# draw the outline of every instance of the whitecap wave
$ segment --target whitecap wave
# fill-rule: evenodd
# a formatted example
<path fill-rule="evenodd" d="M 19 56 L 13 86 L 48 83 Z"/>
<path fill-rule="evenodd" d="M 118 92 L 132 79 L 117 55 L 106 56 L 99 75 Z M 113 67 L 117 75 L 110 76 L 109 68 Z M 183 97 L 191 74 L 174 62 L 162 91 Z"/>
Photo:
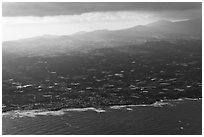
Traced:
<path fill-rule="evenodd" d="M 179 102 L 177 101 L 181 102 L 185 100 L 182 98 L 178 98 L 180 99 L 165 99 L 162 101 L 169 102 Z"/>
<path fill-rule="evenodd" d="M 76 111 L 80 112 L 87 111 L 94 111 L 98 113 L 101 113 L 106 112 L 106 111 L 102 109 L 98 109 L 91 107 L 87 108 L 77 108 L 67 109 L 63 109 L 56 111 L 39 110 L 18 110 L 2 113 L 2 116 L 5 117 L 10 116 L 11 118 L 22 117 L 29 117 L 44 116 L 56 116 L 63 115 L 66 113 L 64 112 L 72 111 Z"/>
<path fill-rule="evenodd" d="M 186 96 L 186 98 L 172 99 L 166 99 L 162 100 L 165 101 L 168 102 L 166 101 L 175 102 L 182 102 L 186 100 L 194 101 L 201 100 L 203 99 L 201 98 L 187 98 Z"/>
<path fill-rule="evenodd" d="M 2 113 L 2 116 L 11 116 L 12 118 L 19 117 L 31 117 L 47 115 L 55 116 L 59 115 L 63 115 L 64 113 L 64 112 L 60 110 L 58 111 L 53 111 L 37 110 L 15 110 L 17 111 L 12 111 L 4 113 Z"/>
<path fill-rule="evenodd" d="M 126 108 L 126 110 L 130 111 L 134 110 L 131 108 Z"/>
<path fill-rule="evenodd" d="M 63 109 L 63 111 L 76 111 L 80 112 L 87 111 L 94 111 L 100 113 L 107 112 L 105 110 L 98 108 L 100 109 L 98 109 L 91 107 L 87 107 L 89 108 L 75 108 L 67 109 Z"/>
<path fill-rule="evenodd" d="M 192 100 L 193 101 L 202 100 L 202 98 L 183 98 L 186 100 Z"/>
<path fill-rule="evenodd" d="M 154 102 L 156 103 L 150 104 L 146 104 L 132 105 L 118 105 L 110 106 L 111 109 L 120 109 L 130 107 L 162 107 L 167 105 L 172 106 L 173 106 L 173 105 L 167 102 L 159 101 Z"/>

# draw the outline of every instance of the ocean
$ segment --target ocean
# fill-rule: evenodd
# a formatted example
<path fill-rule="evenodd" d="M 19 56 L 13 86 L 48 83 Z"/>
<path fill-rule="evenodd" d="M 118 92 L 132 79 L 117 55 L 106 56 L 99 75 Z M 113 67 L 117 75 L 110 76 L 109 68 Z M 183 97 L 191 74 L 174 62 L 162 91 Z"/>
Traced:
<path fill-rule="evenodd" d="M 101 109 L 90 108 L 74 109 L 67 109 L 56 111 L 49 112 L 41 110 L 23 111 L 12 111 L 3 113 L 2 120 L 2 134 L 5 135 L 202 135 L 202 99 L 180 99 L 178 100 L 170 100 L 157 103 L 153 105 L 141 105 L 117 106 L 113 106 L 103 110 Z"/>

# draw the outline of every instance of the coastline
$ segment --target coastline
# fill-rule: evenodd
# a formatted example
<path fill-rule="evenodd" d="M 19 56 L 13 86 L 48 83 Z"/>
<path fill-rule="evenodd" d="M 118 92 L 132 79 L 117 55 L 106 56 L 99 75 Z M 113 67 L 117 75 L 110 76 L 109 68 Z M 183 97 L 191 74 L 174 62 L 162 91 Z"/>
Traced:
<path fill-rule="evenodd" d="M 203 99 L 201 98 L 181 98 L 177 99 L 168 99 L 157 101 L 151 104 L 141 104 L 133 105 L 135 104 L 125 105 L 117 105 L 109 106 L 105 108 L 101 109 L 103 108 L 86 107 L 82 108 L 64 108 L 56 110 L 39 109 L 27 110 L 15 110 L 4 112 L 2 113 L 2 117 L 11 116 L 12 120 L 13 119 L 17 117 L 27 117 L 44 116 L 49 115 L 54 116 L 63 115 L 67 112 L 78 112 L 93 111 L 98 113 L 102 113 L 106 112 L 111 109 L 120 109 L 125 108 L 128 110 L 132 110 L 132 107 L 158 107 L 171 106 L 175 106 L 175 103 L 182 102 L 186 100 L 194 101 L 201 100 Z"/>
<path fill-rule="evenodd" d="M 172 100 L 168 101 L 169 105 L 165 105 L 161 107 L 145 106 L 135 106 L 131 105 L 127 106 L 122 106 L 116 109 L 106 108 L 106 112 L 100 113 L 93 111 L 96 109 L 83 109 L 70 109 L 66 111 L 56 111 L 52 113 L 47 111 L 41 112 L 33 117 L 23 115 L 15 117 L 12 117 L 12 115 L 4 115 L 2 118 L 2 130 L 4 135 L 52 135 L 108 135 L 198 135 L 202 134 L 202 99 L 194 100 L 190 99 L 180 99 L 178 100 Z M 58 113 L 63 112 L 65 113 Z"/>

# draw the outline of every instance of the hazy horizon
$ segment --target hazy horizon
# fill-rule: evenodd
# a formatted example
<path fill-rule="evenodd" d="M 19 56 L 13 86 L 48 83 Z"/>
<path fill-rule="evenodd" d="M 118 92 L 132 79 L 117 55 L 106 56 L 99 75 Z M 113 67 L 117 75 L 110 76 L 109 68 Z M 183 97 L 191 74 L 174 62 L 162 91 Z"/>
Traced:
<path fill-rule="evenodd" d="M 103 2 L 93 3 L 60 3 L 51 3 L 53 2 L 45 3 L 38 2 L 34 3 L 25 3 L 27 2 L 17 3 L 14 2 L 10 3 L 4 2 L 2 8 L 3 6 L 3 41 L 7 41 L 27 38 L 44 35 L 68 35 L 82 31 L 92 31 L 104 29 L 110 30 L 114 30 L 128 28 L 133 27 L 139 25 L 144 25 L 160 20 L 170 20 L 172 21 L 189 19 L 194 18 L 201 18 L 202 11 L 199 3 L 144 3 L 107 3 Z"/>
<path fill-rule="evenodd" d="M 30 36 L 21 38 L 14 39 L 16 38 L 13 39 L 3 40 L 3 42 L 12 41 L 27 39 L 32 38 L 38 37 L 49 36 L 57 36 L 55 37 L 60 36 L 58 37 L 63 36 L 69 36 L 77 34 L 82 32 L 87 33 L 97 31 L 103 30 L 112 31 L 117 30 L 115 31 L 120 30 L 127 29 L 139 26 L 141 25 L 146 26 L 146 25 L 160 21 L 164 21 L 177 22 L 191 20 L 191 19 L 174 20 L 173 20 L 172 20 L 163 19 L 159 20 L 147 23 L 148 24 L 142 24 L 130 26 L 122 28 L 113 29 L 109 28 L 102 29 L 98 28 L 100 29 L 88 30 L 80 30 L 72 33 L 64 34 L 48 34 L 48 33 Z"/>

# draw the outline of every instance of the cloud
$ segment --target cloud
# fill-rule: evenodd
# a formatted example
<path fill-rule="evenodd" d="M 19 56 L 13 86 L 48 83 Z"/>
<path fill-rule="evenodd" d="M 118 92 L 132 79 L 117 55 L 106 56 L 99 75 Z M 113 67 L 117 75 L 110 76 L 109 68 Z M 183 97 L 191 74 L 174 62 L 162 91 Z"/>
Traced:
<path fill-rule="evenodd" d="M 144 12 L 126 11 L 122 11 L 120 12 L 97 12 L 85 13 L 78 15 L 68 15 L 52 16 L 48 16 L 40 17 L 32 16 L 8 17 L 3 17 L 3 24 L 7 25 L 18 24 L 45 24 L 50 23 L 48 24 L 65 23 L 82 23 L 105 22 L 124 21 L 136 21 L 139 23 L 140 21 L 142 25 L 143 24 L 146 22 L 152 21 L 156 19 L 159 19 L 153 14 Z"/>
<path fill-rule="evenodd" d="M 149 23 L 158 20 L 159 18 L 153 14 L 145 12 L 127 11 L 113 11 L 109 12 L 93 12 L 85 13 L 78 15 L 71 15 L 49 16 L 45 16 L 41 17 L 37 16 L 27 16 L 7 17 L 3 17 L 2 26 L 3 24 L 3 39 L 6 40 L 10 40 L 22 38 L 31 37 L 39 35 L 47 34 L 62 35 L 66 35 L 80 31 L 90 31 L 102 29 L 107 29 L 111 30 L 116 29 L 121 29 Z"/>
<path fill-rule="evenodd" d="M 99 12 L 120 11 L 144 11 L 155 12 L 160 11 L 158 12 L 166 11 L 164 12 L 173 11 L 178 11 L 197 10 L 201 10 L 202 8 L 202 3 L 200 2 L 83 2 L 31 2 L 3 2 L 2 11 L 2 15 L 5 16 L 47 16 L 68 15 L 77 15 L 85 13 L 94 12 Z"/>

